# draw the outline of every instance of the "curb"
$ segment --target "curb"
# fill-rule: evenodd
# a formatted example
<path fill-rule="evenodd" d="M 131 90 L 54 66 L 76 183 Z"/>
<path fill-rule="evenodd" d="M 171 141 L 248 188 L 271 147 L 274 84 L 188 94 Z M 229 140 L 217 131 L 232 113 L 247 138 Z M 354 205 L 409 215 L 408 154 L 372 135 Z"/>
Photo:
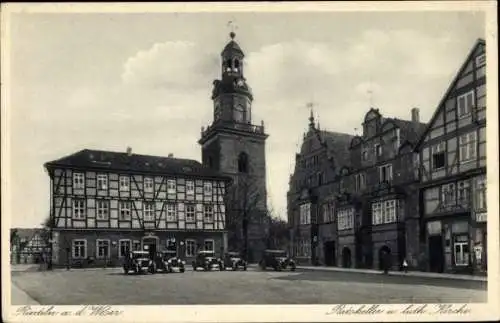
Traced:
<path fill-rule="evenodd" d="M 410 271 L 406 273 L 398 271 L 389 271 L 388 276 L 406 276 L 426 278 L 435 278 L 446 279 L 461 280 L 478 281 L 487 282 L 487 276 L 480 276 L 449 274 L 445 274 L 426 272 L 420 272 Z M 297 269 L 312 271 L 344 272 L 353 273 L 373 274 L 380 275 L 381 271 L 366 269 L 348 269 L 337 267 L 321 267 L 297 266 Z"/>

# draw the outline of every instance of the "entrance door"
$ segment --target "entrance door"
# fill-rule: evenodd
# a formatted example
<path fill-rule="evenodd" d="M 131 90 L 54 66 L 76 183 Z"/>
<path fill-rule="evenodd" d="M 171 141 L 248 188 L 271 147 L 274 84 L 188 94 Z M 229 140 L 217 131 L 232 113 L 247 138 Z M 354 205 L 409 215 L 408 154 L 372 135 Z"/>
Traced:
<path fill-rule="evenodd" d="M 335 247 L 335 242 L 333 241 L 326 241 L 324 244 L 324 254 L 325 264 L 328 266 L 334 266 L 336 265 L 336 261 L 335 252 L 336 254 Z"/>
<path fill-rule="evenodd" d="M 157 238 L 151 238 L 147 237 L 149 238 L 143 238 L 143 250 L 145 250 L 149 252 L 151 258 L 154 259 L 154 258 L 156 254 L 158 241 Z"/>
<path fill-rule="evenodd" d="M 390 263 L 391 257 L 391 251 L 389 247 L 384 245 L 384 246 L 379 249 L 378 256 L 378 260 L 379 270 L 383 270 L 385 265 L 388 268 L 392 267 L 391 266 L 391 261 Z"/>
<path fill-rule="evenodd" d="M 435 272 L 444 272 L 444 263 L 443 246 L 442 235 L 437 235 L 435 236 L 431 236 L 428 238 L 429 254 L 429 261 L 430 271 Z"/>
<path fill-rule="evenodd" d="M 345 247 L 344 248 L 342 252 L 342 266 L 346 268 L 350 268 L 351 266 L 351 252 L 349 248 Z"/>

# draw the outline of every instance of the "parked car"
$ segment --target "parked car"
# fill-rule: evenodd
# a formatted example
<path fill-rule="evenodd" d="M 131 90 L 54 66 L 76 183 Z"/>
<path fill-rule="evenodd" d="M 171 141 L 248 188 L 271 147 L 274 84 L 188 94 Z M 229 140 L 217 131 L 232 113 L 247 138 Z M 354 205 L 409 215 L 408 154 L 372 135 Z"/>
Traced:
<path fill-rule="evenodd" d="M 260 269 L 264 270 L 268 267 L 272 268 L 276 271 L 280 271 L 284 269 L 290 269 L 291 271 L 295 271 L 296 267 L 295 261 L 287 255 L 286 251 L 282 250 L 264 250 L 264 254 L 262 259 L 259 263 Z"/>
<path fill-rule="evenodd" d="M 134 251 L 127 253 L 123 265 L 124 273 L 127 274 L 131 271 L 136 274 L 145 273 L 155 273 L 155 265 L 150 256 L 149 252 L 145 251 Z"/>
<path fill-rule="evenodd" d="M 156 266 L 155 267 L 157 271 L 166 272 L 172 273 L 175 269 L 182 273 L 185 271 L 185 261 L 181 259 L 181 258 L 177 256 L 177 252 L 174 250 L 165 250 L 157 254 L 155 261 Z"/>
<path fill-rule="evenodd" d="M 227 252 L 224 257 L 222 269 L 224 270 L 228 268 L 230 268 L 234 271 L 239 270 L 237 269 L 241 268 L 246 271 L 247 269 L 247 262 L 243 259 L 242 258 L 239 252 Z"/>
<path fill-rule="evenodd" d="M 195 260 L 192 262 L 193 270 L 197 271 L 195 270 L 200 267 L 201 267 L 206 271 L 212 270 L 213 269 L 217 269 L 222 270 L 223 264 L 221 259 L 216 257 L 213 251 L 199 251 L 197 255 Z"/>

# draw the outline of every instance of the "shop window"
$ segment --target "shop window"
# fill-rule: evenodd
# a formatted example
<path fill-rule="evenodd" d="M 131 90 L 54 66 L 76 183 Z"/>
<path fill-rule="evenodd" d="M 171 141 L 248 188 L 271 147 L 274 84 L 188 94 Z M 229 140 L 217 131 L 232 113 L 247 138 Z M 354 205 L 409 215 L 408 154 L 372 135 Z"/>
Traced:
<path fill-rule="evenodd" d="M 468 236 L 466 235 L 455 236 L 454 247 L 454 255 L 455 265 L 458 266 L 465 266 L 469 265 L 469 251 Z"/>

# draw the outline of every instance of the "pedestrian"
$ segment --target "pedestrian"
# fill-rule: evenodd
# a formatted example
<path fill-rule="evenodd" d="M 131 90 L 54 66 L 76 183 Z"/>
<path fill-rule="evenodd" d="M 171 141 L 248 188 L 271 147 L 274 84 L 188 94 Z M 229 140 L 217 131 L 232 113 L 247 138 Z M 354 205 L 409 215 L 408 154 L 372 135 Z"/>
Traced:
<path fill-rule="evenodd" d="M 384 274 L 388 274 L 389 269 L 390 265 L 389 253 L 386 251 L 385 250 L 383 258 Z"/>
<path fill-rule="evenodd" d="M 402 266 L 405 273 L 407 273 L 408 268 L 408 264 L 406 260 L 406 258 L 404 258 L 403 261 Z"/>

